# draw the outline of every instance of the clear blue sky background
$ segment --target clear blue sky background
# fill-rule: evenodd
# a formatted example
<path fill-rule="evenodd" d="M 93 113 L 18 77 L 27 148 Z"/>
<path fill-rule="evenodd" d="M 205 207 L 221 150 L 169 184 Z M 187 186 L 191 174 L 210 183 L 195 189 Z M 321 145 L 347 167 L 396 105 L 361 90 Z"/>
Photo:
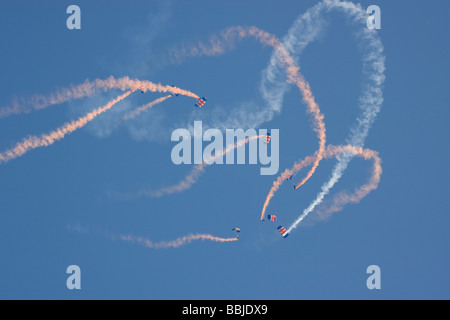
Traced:
<path fill-rule="evenodd" d="M 282 38 L 298 15 L 313 5 L 314 1 L 255 1 L 48 1 L 1 1 L 0 6 L 0 106 L 7 106 L 13 98 L 44 94 L 89 79 L 126 76 L 171 84 L 208 96 L 208 107 L 193 111 L 194 99 L 183 97 L 169 100 L 130 125 L 108 130 L 110 113 L 50 147 L 38 149 L 0 167 L 0 298 L 76 299 L 80 298 L 211 299 L 291 299 L 328 298 L 385 299 L 450 298 L 449 173 L 449 93 L 448 1 L 362 1 L 362 5 L 378 4 L 382 11 L 382 28 L 379 33 L 385 48 L 386 74 L 383 108 L 366 141 L 367 147 L 378 151 L 384 162 L 380 186 L 360 203 L 348 206 L 325 222 L 312 219 L 285 240 L 280 237 L 273 224 L 258 222 L 260 210 L 274 177 L 259 175 L 259 165 L 219 166 L 210 167 L 195 186 L 183 193 L 158 199 L 144 198 L 125 202 L 107 196 L 109 191 L 123 192 L 169 185 L 181 180 L 191 167 L 172 165 L 170 131 L 158 129 L 174 126 L 197 110 L 205 120 L 244 101 L 263 103 L 258 91 L 261 72 L 267 65 L 272 51 L 249 39 L 224 57 L 191 59 L 179 65 L 163 64 L 165 52 L 181 43 L 199 41 L 230 25 L 255 25 Z M 325 115 L 329 143 L 342 144 L 356 118 L 361 79 L 361 62 L 350 27 L 340 13 L 329 14 L 329 25 L 320 39 L 305 49 L 300 65 Z M 0 120 L 0 150 L 5 150 L 27 135 L 44 133 L 102 104 L 119 93 L 113 92 L 31 113 Z M 285 97 L 282 113 L 261 127 L 280 129 L 280 170 L 315 151 L 318 145 L 297 90 L 291 90 Z M 283 186 L 269 207 L 285 225 L 291 223 L 312 200 L 329 176 L 335 161 L 323 161 L 317 172 L 303 188 L 294 192 L 290 184 Z M 141 235 L 155 241 L 168 240 L 193 232 L 232 238 L 235 225 L 241 227 L 241 241 L 224 244 L 200 241 L 176 249 L 156 250 L 109 239 L 104 233 Z M 370 174 L 371 163 L 355 159 L 331 194 L 363 184 Z M 71 291 L 66 288 L 66 267 L 72 264 L 81 266 L 83 289 Z M 82 30 L 66 29 L 66 8 L 72 3 L 81 6 Z M 366 289 L 366 268 L 373 264 L 380 265 L 382 290 Z M 135 94 L 117 107 L 118 111 L 140 105 L 161 94 Z M 86 234 L 70 231 L 76 224 L 90 229 Z"/>

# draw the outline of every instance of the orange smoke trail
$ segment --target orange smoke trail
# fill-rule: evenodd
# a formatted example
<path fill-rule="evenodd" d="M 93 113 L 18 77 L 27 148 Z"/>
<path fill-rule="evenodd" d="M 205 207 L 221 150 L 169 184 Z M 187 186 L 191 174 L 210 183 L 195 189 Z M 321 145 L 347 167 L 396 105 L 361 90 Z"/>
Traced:
<path fill-rule="evenodd" d="M 303 101 L 306 103 L 308 112 L 312 115 L 314 131 L 316 132 L 319 140 L 319 147 L 316 158 L 310 170 L 301 182 L 296 185 L 296 189 L 303 185 L 313 174 L 318 166 L 320 161 L 323 157 L 325 151 L 326 139 L 326 130 L 324 121 L 324 117 L 320 110 L 319 106 L 316 102 L 311 90 L 309 84 L 299 72 L 300 67 L 296 66 L 294 60 L 278 38 L 270 34 L 255 27 L 251 27 L 246 30 L 240 27 L 236 27 L 241 37 L 248 34 L 257 38 L 264 44 L 271 46 L 278 52 L 278 56 L 280 61 L 285 68 L 289 83 L 296 85 L 300 90 L 303 96 Z"/>
<path fill-rule="evenodd" d="M 183 48 L 178 52 L 173 52 L 174 56 L 179 59 L 182 56 L 196 56 L 205 55 L 214 56 L 223 54 L 228 49 L 233 49 L 235 40 L 247 37 L 253 37 L 260 41 L 263 45 L 271 46 L 277 52 L 279 59 L 287 74 L 287 82 L 296 85 L 302 93 L 303 99 L 307 106 L 307 112 L 312 115 L 313 128 L 317 135 L 319 142 L 319 148 L 313 164 L 310 170 L 301 182 L 296 185 L 296 189 L 303 185 L 314 173 L 324 155 L 326 144 L 326 130 L 324 121 L 324 117 L 320 110 L 319 105 L 316 103 L 309 84 L 304 78 L 299 71 L 300 67 L 296 65 L 292 57 L 279 39 L 275 36 L 254 26 L 250 27 L 234 26 L 228 28 L 221 32 L 220 37 L 211 37 L 209 47 L 201 43 L 196 46 L 192 46 Z"/>
<path fill-rule="evenodd" d="M 307 157 L 299 163 L 295 164 L 293 168 L 291 169 L 287 169 L 279 176 L 278 176 L 277 180 L 273 182 L 273 185 L 270 190 L 265 200 L 261 214 L 261 218 L 260 216 L 261 221 L 264 219 L 265 213 L 269 204 L 275 193 L 283 183 L 286 179 L 304 167 L 308 166 L 309 165 L 315 161 L 317 157 L 317 151 L 314 156 L 309 156 Z"/>
<path fill-rule="evenodd" d="M 145 190 L 141 191 L 137 194 L 138 197 L 142 196 L 159 197 L 176 193 L 180 193 L 188 189 L 197 182 L 199 178 L 203 173 L 207 164 L 203 163 L 195 166 L 192 170 L 183 180 L 178 183 L 174 185 L 162 188 L 158 190 L 149 191 Z"/>
<path fill-rule="evenodd" d="M 48 96 L 40 95 L 35 95 L 28 99 L 20 98 L 16 98 L 9 107 L 0 108 L 0 118 L 4 118 L 13 114 L 28 113 L 34 110 L 40 110 L 50 106 L 60 104 L 70 100 L 79 99 L 93 95 L 99 89 L 105 92 L 109 90 L 116 89 L 124 91 L 141 89 L 145 92 L 147 91 L 180 94 L 197 99 L 201 98 L 192 92 L 168 85 L 156 84 L 152 82 L 144 80 L 130 79 L 129 77 L 115 78 L 112 76 L 106 79 L 96 79 L 92 81 L 87 80 L 78 85 L 73 85 L 68 88 L 64 88 Z"/>
<path fill-rule="evenodd" d="M 193 241 L 202 240 L 206 240 L 218 242 L 229 242 L 238 241 L 238 238 L 222 238 L 218 237 L 208 234 L 188 234 L 188 235 L 181 237 L 171 241 L 152 242 L 152 241 L 146 238 L 142 237 L 138 237 L 131 235 L 126 236 L 122 235 L 120 237 L 121 240 L 125 241 L 139 244 L 149 248 L 156 249 L 178 248 L 179 247 L 190 243 Z"/>
<path fill-rule="evenodd" d="M 373 166 L 372 175 L 367 183 L 356 189 L 351 194 L 345 191 L 341 192 L 335 196 L 331 199 L 331 204 L 317 208 L 316 214 L 323 219 L 324 219 L 331 215 L 332 213 L 337 212 L 342 210 L 346 204 L 351 203 L 358 203 L 362 199 L 369 193 L 377 188 L 381 178 L 382 170 L 381 163 L 381 159 L 375 151 L 365 149 L 362 156 L 366 159 L 372 159 L 374 162 Z"/>
<path fill-rule="evenodd" d="M 266 136 L 264 135 L 255 135 L 257 136 L 248 137 L 239 141 L 238 141 L 232 145 L 231 144 L 226 147 L 222 152 L 222 154 L 215 155 L 209 159 L 207 160 L 212 162 L 218 157 L 222 157 L 226 155 L 227 153 L 240 147 L 252 141 Z"/>
<path fill-rule="evenodd" d="M 145 190 L 138 192 L 137 197 L 144 196 L 156 197 L 160 197 L 171 194 L 176 193 L 180 193 L 186 190 L 191 188 L 193 184 L 195 184 L 203 173 L 208 165 L 204 160 L 203 163 L 196 165 L 186 177 L 181 181 L 174 185 L 162 188 L 158 190 L 150 190 L 152 191 Z M 224 149 L 221 154 L 215 155 L 209 160 L 212 162 L 218 157 L 223 157 L 229 152 L 248 143 L 253 140 L 265 137 L 265 135 L 258 135 L 256 136 L 248 137 L 239 141 L 232 145 L 231 144 Z M 120 196 L 118 197 L 127 199 L 131 196 Z"/>
<path fill-rule="evenodd" d="M 22 142 L 17 143 L 15 147 L 0 154 L 0 163 L 5 163 L 11 160 L 19 157 L 31 150 L 37 148 L 51 145 L 56 141 L 63 139 L 66 135 L 71 133 L 78 129 L 83 127 L 99 115 L 108 110 L 117 103 L 121 101 L 138 89 L 136 88 L 121 95 L 104 106 L 96 109 L 83 116 L 78 119 L 65 124 L 61 127 L 47 134 L 43 134 L 39 137 L 35 136 L 26 137 Z"/>
<path fill-rule="evenodd" d="M 123 119 L 124 121 L 135 118 L 137 116 L 146 111 L 150 109 L 154 106 L 160 103 L 161 103 L 171 97 L 171 95 L 167 95 L 167 96 L 162 97 L 148 103 L 130 112 L 123 117 Z"/>
<path fill-rule="evenodd" d="M 335 197 L 333 205 L 328 210 L 325 214 L 329 214 L 333 212 L 340 211 L 347 202 L 357 203 L 370 192 L 375 189 L 376 189 L 379 183 L 382 171 L 381 160 L 376 151 L 359 147 L 349 145 L 343 146 L 337 146 L 329 145 L 322 156 L 328 159 L 344 153 L 351 153 L 366 160 L 372 159 L 374 162 L 372 175 L 368 183 L 357 189 L 353 194 L 349 195 L 345 193 Z M 315 162 L 318 152 L 316 152 L 314 156 L 309 156 L 294 165 L 292 169 L 286 169 L 273 183 L 264 203 L 261 215 L 261 220 L 262 220 L 269 204 L 275 193 L 287 178 L 291 175 L 297 172 L 303 168 L 310 165 Z"/>

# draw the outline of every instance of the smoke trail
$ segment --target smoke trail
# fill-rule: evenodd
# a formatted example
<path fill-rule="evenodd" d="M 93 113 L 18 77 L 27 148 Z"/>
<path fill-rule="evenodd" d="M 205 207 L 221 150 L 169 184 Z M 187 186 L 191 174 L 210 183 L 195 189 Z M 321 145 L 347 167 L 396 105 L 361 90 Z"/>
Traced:
<path fill-rule="evenodd" d="M 177 248 L 184 245 L 188 244 L 194 241 L 202 240 L 206 240 L 223 243 L 228 242 L 238 241 L 238 238 L 224 238 L 218 237 L 208 234 L 188 234 L 188 235 L 181 237 L 171 241 L 154 242 L 146 238 L 142 237 L 138 237 L 131 235 L 124 235 L 118 236 L 121 240 L 142 245 L 148 248 L 157 249 Z"/>
<path fill-rule="evenodd" d="M 240 240 L 238 237 L 232 238 L 223 238 L 215 236 L 208 234 L 195 234 L 191 233 L 186 235 L 170 241 L 166 241 L 154 242 L 147 238 L 131 235 L 121 235 L 113 234 L 107 231 L 98 228 L 93 231 L 103 237 L 113 240 L 120 240 L 145 246 L 146 247 L 154 249 L 160 249 L 177 248 L 184 245 L 189 244 L 194 241 L 205 240 L 223 243 L 228 242 L 232 242 Z M 73 224 L 68 224 L 67 227 L 68 231 L 82 234 L 86 235 L 92 232 L 91 228 L 82 225 L 78 223 Z"/>
<path fill-rule="evenodd" d="M 384 62 L 383 47 L 375 29 L 371 30 L 366 27 L 367 15 L 360 5 L 356 5 L 350 2 L 333 0 L 324 0 L 308 10 L 298 17 L 283 40 L 283 45 L 297 61 L 299 56 L 306 46 L 317 38 L 326 23 L 323 18 L 323 14 L 332 10 L 341 10 L 352 19 L 353 23 L 362 26 L 356 34 L 356 38 L 359 48 L 362 53 L 363 71 L 367 78 L 363 92 L 359 99 L 359 104 L 362 111 L 356 122 L 346 143 L 357 146 L 363 146 L 369 130 L 377 115 L 383 102 L 382 93 L 382 85 L 384 81 Z M 283 97 L 289 87 L 281 78 L 278 70 L 282 68 L 282 64 L 279 60 L 278 55 L 274 52 L 262 79 L 260 89 L 264 97 L 270 104 L 281 105 Z M 338 162 L 333 170 L 332 177 L 323 186 L 315 201 L 304 211 L 306 215 L 315 208 L 343 174 L 349 162 L 353 158 L 354 154 L 344 154 L 338 157 Z M 264 205 L 264 211 L 272 195 L 269 194 Z M 291 175 L 287 170 L 285 177 Z"/>
<path fill-rule="evenodd" d="M 0 154 L 0 163 L 5 163 L 11 160 L 19 157 L 31 150 L 37 148 L 51 145 L 56 141 L 63 139 L 67 135 L 78 129 L 83 127 L 99 115 L 108 110 L 117 103 L 121 101 L 138 89 L 133 89 L 121 95 L 104 106 L 96 109 L 90 112 L 77 120 L 74 120 L 47 134 L 43 134 L 40 136 L 31 136 L 26 138 L 21 142 L 17 143 L 14 147 Z"/>
<path fill-rule="evenodd" d="M 183 180 L 178 183 L 174 185 L 162 188 L 158 190 L 142 190 L 137 193 L 136 197 L 147 196 L 152 197 L 156 197 L 156 198 L 176 193 L 180 193 L 186 190 L 191 188 L 192 185 L 196 183 L 205 170 L 206 164 L 202 163 L 203 164 L 196 165 L 192 170 Z"/>
<path fill-rule="evenodd" d="M 305 48 L 318 37 L 326 23 L 321 17 L 320 12 L 323 8 L 323 3 L 321 2 L 309 9 L 294 22 L 287 35 L 283 38 L 282 42 L 284 46 L 290 53 L 298 64 L 298 57 Z M 275 109 L 281 109 L 284 96 L 290 87 L 285 80 L 285 75 L 280 70 L 282 66 L 278 58 L 278 55 L 274 52 L 271 57 L 269 64 L 263 73 L 260 85 L 260 91 L 264 99 Z"/>
<path fill-rule="evenodd" d="M 316 151 L 314 156 L 309 156 L 304 159 L 300 162 L 295 164 L 292 169 L 287 169 L 279 176 L 278 176 L 276 181 L 274 181 L 272 186 L 265 200 L 261 214 L 260 220 L 262 221 L 264 219 L 265 213 L 269 204 L 271 199 L 274 197 L 275 193 L 283 183 L 287 179 L 292 175 L 293 175 L 304 167 L 308 166 L 316 161 L 317 155 Z"/>
<path fill-rule="evenodd" d="M 354 193 L 350 194 L 344 192 L 337 195 L 333 200 L 331 206 L 321 211 L 322 216 L 328 215 L 334 212 L 340 211 L 347 203 L 357 203 L 370 192 L 375 189 L 376 189 L 379 183 L 382 171 L 381 160 L 378 155 L 378 153 L 369 149 L 364 149 L 360 147 L 348 145 L 346 146 L 329 146 L 325 155 L 325 157 L 329 157 L 343 155 L 344 157 L 357 156 L 362 157 L 365 159 L 373 159 L 374 163 L 372 175 L 368 183 L 357 189 Z M 304 210 L 303 214 L 298 217 L 292 225 L 288 228 L 288 232 L 290 232 L 298 226 L 315 207 L 321 203 L 324 197 L 335 183 L 336 183 L 340 176 L 338 177 L 333 177 L 322 187 L 322 191 L 319 195 L 308 208 Z"/>
<path fill-rule="evenodd" d="M 349 145 L 343 146 L 338 146 L 328 145 L 328 146 L 323 156 L 328 159 L 334 157 L 338 157 L 341 155 L 349 155 L 361 157 L 367 160 L 373 160 L 374 164 L 373 165 L 372 175 L 368 183 L 355 190 L 353 194 L 341 193 L 332 200 L 332 205 L 325 209 L 320 210 L 322 217 L 327 216 L 334 212 L 340 211 L 349 202 L 354 203 L 358 202 L 378 186 L 382 171 L 381 160 L 376 151 L 359 147 Z M 317 156 L 317 151 L 314 156 L 309 156 L 297 163 L 290 169 L 286 169 L 274 182 L 266 198 L 261 215 L 261 220 L 263 220 L 268 205 L 278 189 L 286 180 L 291 175 L 312 164 Z M 305 215 L 300 219 L 299 223 L 307 216 Z"/>
<path fill-rule="evenodd" d="M 163 97 L 162 97 L 148 103 L 132 111 L 125 115 L 122 119 L 124 121 L 131 119 L 133 119 L 137 116 L 146 111 L 150 109 L 154 106 L 160 103 L 161 103 L 171 97 L 173 95 L 168 95 Z"/>
<path fill-rule="evenodd" d="M 222 31 L 219 36 L 212 36 L 209 41 L 208 45 L 201 43 L 194 45 L 185 46 L 172 52 L 174 59 L 178 61 L 187 56 L 215 56 L 220 55 L 229 50 L 234 48 L 236 41 L 246 37 L 253 37 L 260 41 L 261 44 L 272 47 L 279 62 L 286 73 L 288 83 L 296 85 L 300 90 L 307 107 L 307 112 L 312 115 L 313 128 L 317 135 L 319 142 L 318 154 L 310 170 L 301 182 L 296 185 L 296 189 L 301 186 L 312 176 L 319 164 L 325 150 L 326 140 L 326 132 L 323 115 L 320 111 L 319 105 L 316 103 L 309 84 L 299 72 L 300 68 L 295 64 L 294 60 L 282 42 L 277 37 L 254 26 L 250 27 L 232 26 Z"/>
<path fill-rule="evenodd" d="M 138 116 L 147 111 L 156 105 L 161 103 L 168 99 L 168 98 L 172 97 L 172 95 L 168 95 L 168 96 L 161 97 L 140 106 L 134 110 L 130 111 L 124 115 L 119 118 L 115 123 L 108 128 L 108 131 L 111 132 L 113 131 L 129 120 L 135 119 Z"/>
<path fill-rule="evenodd" d="M 377 34 L 376 30 L 366 28 L 367 15 L 361 7 L 350 2 L 341 2 L 333 0 L 326 0 L 324 3 L 326 10 L 338 9 L 349 15 L 354 20 L 352 21 L 362 27 L 357 34 L 357 38 L 360 42 L 360 47 L 363 52 L 363 73 L 368 76 L 364 91 L 359 100 L 360 107 L 363 113 L 357 118 L 357 124 L 352 128 L 350 137 L 345 141 L 354 146 L 362 147 L 367 136 L 370 128 L 379 112 L 383 101 L 382 94 L 382 86 L 385 78 L 384 73 L 385 68 L 384 64 L 385 58 L 383 54 L 383 46 Z M 315 199 L 294 222 L 288 229 L 289 232 L 296 228 L 303 219 L 319 205 L 330 190 L 339 180 L 343 174 L 354 154 L 344 154 L 338 158 L 338 162 L 334 168 L 330 180 L 323 185 L 320 192 Z M 294 33 L 298 34 L 300 30 L 292 29 L 291 35 L 295 37 Z"/>
<path fill-rule="evenodd" d="M 86 80 L 82 83 L 77 85 L 73 85 L 68 88 L 63 88 L 47 96 L 41 95 L 35 95 L 28 99 L 22 98 L 17 98 L 12 101 L 11 106 L 0 109 L 0 119 L 7 117 L 13 114 L 28 113 L 46 108 L 50 106 L 60 104 L 71 100 L 80 99 L 86 97 L 91 96 L 99 90 L 105 92 L 109 90 L 116 89 L 124 91 L 129 90 L 135 90 L 140 89 L 144 91 L 159 92 L 168 92 L 188 96 L 199 100 L 199 96 L 189 91 L 168 85 L 156 84 L 152 82 L 144 80 L 130 79 L 129 77 L 115 78 L 111 76 L 106 79 L 96 79 L 92 81 Z"/>
<path fill-rule="evenodd" d="M 331 201 L 331 204 L 327 206 L 317 208 L 316 213 L 320 218 L 324 219 L 328 217 L 333 213 L 342 210 L 345 205 L 349 203 L 357 203 L 369 193 L 375 189 L 376 189 L 380 181 L 381 173 L 382 173 L 381 160 L 375 153 L 373 156 L 374 165 L 373 166 L 373 173 L 369 181 L 369 182 L 358 188 L 354 192 L 350 194 L 346 192 L 341 192 L 335 196 Z"/>
<path fill-rule="evenodd" d="M 203 159 L 202 164 L 196 165 L 186 177 L 181 181 L 174 185 L 166 187 L 156 190 L 140 190 L 137 194 L 133 195 L 118 195 L 119 198 L 126 199 L 135 198 L 145 196 L 154 197 L 156 198 L 176 193 L 180 193 L 191 188 L 193 184 L 195 184 L 204 172 L 209 163 L 213 163 L 216 158 L 225 156 L 229 152 L 238 148 L 248 143 L 253 140 L 265 137 L 264 135 L 258 135 L 256 136 L 248 137 L 237 142 L 229 145 L 220 153 L 211 157 L 210 159 Z"/>

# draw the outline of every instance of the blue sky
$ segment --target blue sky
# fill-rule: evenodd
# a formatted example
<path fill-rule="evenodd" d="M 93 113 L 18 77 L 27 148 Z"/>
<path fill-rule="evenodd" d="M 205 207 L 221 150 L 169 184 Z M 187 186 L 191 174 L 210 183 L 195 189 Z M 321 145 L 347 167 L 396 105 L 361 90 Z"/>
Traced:
<path fill-rule="evenodd" d="M 286 240 L 280 238 L 273 224 L 258 222 L 262 206 L 275 176 L 260 176 L 258 165 L 226 165 L 209 167 L 196 185 L 183 193 L 156 199 L 146 198 L 124 201 L 107 196 L 111 192 L 127 192 L 170 185 L 182 179 L 192 168 L 172 164 L 170 131 L 195 119 L 212 122 L 244 106 L 265 107 L 259 89 L 262 73 L 271 58 L 271 50 L 251 40 L 243 40 L 234 50 L 222 56 L 186 59 L 182 64 L 171 64 L 166 53 L 181 44 L 207 40 L 209 36 L 231 25 L 254 25 L 282 38 L 298 16 L 313 5 L 314 1 L 135 1 L 131 4 L 124 1 L 3 1 L 0 5 L 0 84 L 0 107 L 5 107 L 15 98 L 48 93 L 89 79 L 127 76 L 180 87 L 209 98 L 205 109 L 193 109 L 193 98 L 181 97 L 171 99 L 132 122 L 111 130 L 116 115 L 163 95 L 157 93 L 135 94 L 79 131 L 49 147 L 38 149 L 0 166 L 0 298 L 82 299 L 450 299 L 449 173 L 448 126 L 449 23 L 446 14 L 450 5 L 442 1 L 361 1 L 363 8 L 375 3 L 381 7 L 382 25 L 378 32 L 384 46 L 386 66 L 382 109 L 366 140 L 366 147 L 378 151 L 383 161 L 383 174 L 378 188 L 357 204 L 349 205 L 326 221 L 310 218 Z M 301 68 L 326 118 L 328 142 L 342 144 L 358 114 L 357 100 L 361 90 L 361 57 L 353 36 L 354 28 L 341 13 L 330 13 L 324 17 L 328 24 L 317 41 L 310 44 L 301 55 Z M 41 111 L 0 119 L 0 148 L 2 152 L 27 135 L 47 132 L 119 95 L 116 91 L 47 108 Z M 284 98 L 282 111 L 260 128 L 280 129 L 280 171 L 292 165 L 297 160 L 313 153 L 318 144 L 297 89 L 289 91 Z M 277 213 L 281 224 L 288 225 L 308 206 L 330 175 L 336 160 L 323 160 L 314 176 L 299 190 L 293 191 L 290 183 L 282 186 L 268 211 Z M 157 241 L 174 239 L 189 233 L 206 233 L 230 238 L 234 226 L 241 227 L 241 241 L 232 243 L 196 242 L 179 248 L 156 250 L 108 238 L 105 234 L 133 234 Z M 355 158 L 331 194 L 354 188 L 368 180 L 371 164 Z M 82 30 L 66 29 L 66 8 L 72 3 L 81 6 Z M 66 289 L 66 267 L 75 263 L 82 271 L 82 290 Z M 381 267 L 381 290 L 366 289 L 366 267 L 374 264 Z M 69 226 L 83 226 L 88 232 L 74 232 Z"/>

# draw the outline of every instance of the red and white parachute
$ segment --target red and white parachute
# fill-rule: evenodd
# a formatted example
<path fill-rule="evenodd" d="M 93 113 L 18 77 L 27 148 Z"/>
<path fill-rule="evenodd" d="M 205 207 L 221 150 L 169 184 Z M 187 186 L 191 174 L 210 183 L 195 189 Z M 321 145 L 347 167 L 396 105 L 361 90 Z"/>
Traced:
<path fill-rule="evenodd" d="M 203 97 L 201 98 L 200 98 L 194 106 L 197 107 L 201 108 L 202 107 L 206 104 L 207 98 Z"/>
<path fill-rule="evenodd" d="M 282 226 L 278 226 L 277 229 L 279 231 L 283 238 L 286 238 L 289 234 L 286 229 Z"/>

